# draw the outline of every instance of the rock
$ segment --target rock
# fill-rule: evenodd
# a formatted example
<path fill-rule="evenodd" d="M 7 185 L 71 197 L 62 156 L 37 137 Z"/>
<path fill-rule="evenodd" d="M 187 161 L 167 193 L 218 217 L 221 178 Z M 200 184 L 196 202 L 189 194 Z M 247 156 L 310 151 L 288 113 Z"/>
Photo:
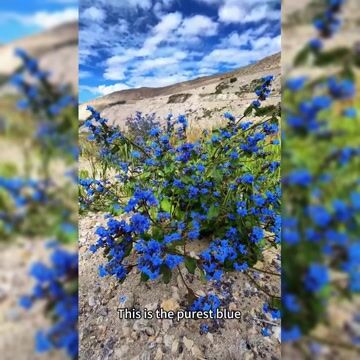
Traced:
<path fill-rule="evenodd" d="M 172 325 L 172 320 L 170 319 L 164 319 L 162 322 L 162 327 L 165 332 L 167 332 Z"/>
<path fill-rule="evenodd" d="M 203 358 L 203 355 L 200 349 L 195 345 L 191 348 L 191 351 L 193 355 L 196 359 Z"/>
<path fill-rule="evenodd" d="M 145 328 L 145 333 L 149 336 L 153 336 L 155 335 L 155 331 L 153 327 L 152 326 L 148 326 L 150 327 Z"/>
<path fill-rule="evenodd" d="M 205 292 L 202 290 L 197 290 L 196 293 L 197 296 L 202 297 L 206 296 Z"/>
<path fill-rule="evenodd" d="M 162 309 L 164 309 L 166 311 L 175 311 L 179 309 L 180 307 L 179 303 L 175 300 L 175 299 L 172 298 L 164 300 L 161 304 Z"/>
<path fill-rule="evenodd" d="M 156 302 L 152 303 L 150 303 L 144 306 L 144 308 L 148 309 L 146 310 L 155 311 L 157 309 L 158 303 Z"/>
<path fill-rule="evenodd" d="M 148 345 L 148 349 L 150 350 L 154 349 L 157 345 L 157 343 L 153 341 L 151 341 Z"/>
<path fill-rule="evenodd" d="M 211 333 L 207 333 L 206 337 L 207 337 L 210 342 L 213 343 L 214 342 L 214 338 L 212 334 Z"/>
<path fill-rule="evenodd" d="M 135 321 L 133 326 L 133 330 L 134 330 L 138 332 L 145 331 L 145 330 L 148 326 L 148 322 L 143 319 L 139 319 Z"/>
<path fill-rule="evenodd" d="M 94 307 L 96 305 L 96 301 L 94 296 L 90 296 L 88 299 L 88 304 L 90 307 Z"/>
<path fill-rule="evenodd" d="M 183 340 L 185 346 L 190 352 L 192 348 L 193 347 L 194 341 L 189 339 L 186 337 L 184 337 Z"/>
<path fill-rule="evenodd" d="M 126 358 L 127 354 L 129 350 L 129 346 L 128 345 L 124 345 L 119 348 L 116 348 L 114 351 L 115 359 L 122 360 L 122 359 Z"/>
<path fill-rule="evenodd" d="M 126 300 L 122 303 L 120 305 L 121 307 L 126 308 L 133 308 L 135 300 L 135 298 L 133 294 L 128 294 L 130 295 L 126 295 L 125 298 Z"/>
<path fill-rule="evenodd" d="M 245 352 L 243 355 L 242 359 L 245 360 L 253 360 L 254 358 L 254 357 L 253 353 L 248 351 L 249 352 Z"/>
<path fill-rule="evenodd" d="M 130 337 L 134 340 L 136 341 L 136 339 L 137 341 L 140 335 L 137 331 L 133 330 L 131 333 Z"/>
<path fill-rule="evenodd" d="M 277 327 L 273 327 L 273 335 L 275 338 L 276 339 L 277 339 L 280 344 L 281 342 L 281 327 L 279 326 L 275 326 Z"/>
<path fill-rule="evenodd" d="M 172 287 L 172 297 L 175 301 L 180 302 L 181 300 L 178 290 L 178 288 L 173 286 Z"/>
<path fill-rule="evenodd" d="M 104 307 L 102 307 L 99 312 L 100 315 L 106 317 L 108 314 L 108 309 Z"/>
<path fill-rule="evenodd" d="M 161 349 L 159 348 L 158 348 L 154 358 L 154 360 L 162 360 L 163 358 L 163 353 Z"/>
<path fill-rule="evenodd" d="M 238 306 L 234 303 L 232 301 L 229 305 L 229 309 L 230 311 L 234 311 L 238 310 Z"/>
<path fill-rule="evenodd" d="M 172 344 L 171 347 L 171 351 L 174 355 L 176 353 L 177 355 L 179 346 L 179 341 L 176 339 L 175 339 Z"/>
<path fill-rule="evenodd" d="M 122 328 L 122 333 L 124 337 L 128 337 L 130 335 L 131 331 L 130 327 L 125 326 L 123 327 Z"/>
<path fill-rule="evenodd" d="M 163 342 L 164 340 L 164 345 L 168 348 L 170 348 L 172 345 L 174 339 L 175 338 L 171 335 L 166 334 L 164 337 Z"/>
<path fill-rule="evenodd" d="M 146 351 L 144 352 L 140 355 L 139 360 L 151 360 L 151 356 L 150 352 Z"/>

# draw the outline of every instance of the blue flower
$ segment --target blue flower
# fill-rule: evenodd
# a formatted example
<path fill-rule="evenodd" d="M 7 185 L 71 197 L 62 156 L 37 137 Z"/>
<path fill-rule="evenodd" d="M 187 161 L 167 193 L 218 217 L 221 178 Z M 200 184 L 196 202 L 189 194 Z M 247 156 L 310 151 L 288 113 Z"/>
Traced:
<path fill-rule="evenodd" d="M 323 287 L 327 285 L 329 282 L 328 268 L 325 266 L 320 264 L 314 263 L 315 264 L 311 264 L 305 277 L 305 288 L 311 292 L 316 292 L 320 291 Z"/>
<path fill-rule="evenodd" d="M 296 78 L 291 78 L 286 81 L 286 85 L 288 89 L 294 92 L 296 92 L 303 89 L 304 86 L 307 79 L 306 77 L 298 77 Z"/>
<path fill-rule="evenodd" d="M 19 301 L 19 305 L 25 309 L 27 309 L 27 310 L 31 308 L 33 303 L 33 302 L 30 296 L 22 296 Z"/>
<path fill-rule="evenodd" d="M 290 312 L 297 313 L 300 311 L 300 306 L 297 299 L 296 298 L 293 294 L 285 293 L 282 298 L 284 305 L 286 308 L 286 309 L 290 311 Z"/>
<path fill-rule="evenodd" d="M 296 325 L 289 329 L 282 327 L 281 332 L 281 338 L 282 342 L 292 342 L 297 340 L 302 336 L 301 331 L 298 325 Z"/>
<path fill-rule="evenodd" d="M 51 350 L 53 347 L 53 345 L 51 341 L 47 335 L 42 331 L 38 331 L 36 334 L 35 338 L 36 348 L 36 352 L 41 353 L 47 352 Z"/>
<path fill-rule="evenodd" d="M 142 234 L 147 231 L 150 227 L 150 222 L 149 218 L 141 214 L 137 213 L 132 216 L 131 221 L 132 229 L 135 233 Z"/>
<path fill-rule="evenodd" d="M 183 256 L 168 254 L 165 259 L 165 264 L 172 270 L 185 260 Z"/>

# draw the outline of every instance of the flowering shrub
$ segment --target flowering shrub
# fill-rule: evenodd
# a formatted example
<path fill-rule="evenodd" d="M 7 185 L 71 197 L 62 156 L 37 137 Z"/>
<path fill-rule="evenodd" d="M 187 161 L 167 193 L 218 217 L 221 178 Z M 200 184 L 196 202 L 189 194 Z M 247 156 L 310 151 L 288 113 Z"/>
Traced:
<path fill-rule="evenodd" d="M 38 235 L 56 235 L 60 241 L 67 241 L 69 237 L 69 222 L 74 224 L 76 220 L 73 215 L 77 205 L 66 200 L 74 196 L 74 161 L 77 157 L 77 132 L 75 98 L 69 95 L 69 89 L 54 87 L 48 80 L 48 74 L 40 69 L 36 60 L 32 58 L 19 48 L 16 53 L 24 63 L 17 72 L 11 77 L 10 81 L 19 91 L 22 97 L 18 102 L 18 111 L 25 112 L 28 125 L 33 131 L 33 137 L 25 141 L 31 143 L 31 154 L 25 149 L 25 167 L 23 171 L 16 168 L 10 171 L 1 169 L 0 180 L 0 234 L 3 239 L 16 234 Z M 65 176 L 60 177 L 61 181 L 55 181 L 50 175 L 52 162 L 58 158 L 64 159 L 68 166 Z M 73 228 L 70 235 L 75 235 L 75 224 Z"/>
<path fill-rule="evenodd" d="M 282 337 L 284 341 L 297 341 L 304 335 L 309 335 L 314 328 L 327 317 L 327 306 L 329 302 L 353 295 L 360 290 L 359 226 L 360 214 L 360 181 L 358 171 L 360 167 L 359 124 L 358 109 L 353 106 L 356 95 L 356 80 L 353 68 L 358 63 L 359 53 L 351 49 L 325 50 L 324 41 L 336 33 L 341 22 L 338 14 L 344 2 L 340 0 L 332 1 L 328 0 L 324 13 L 316 17 L 315 26 L 319 32 L 319 36 L 311 41 L 299 54 L 295 61 L 295 66 L 309 64 L 323 67 L 343 62 L 343 66 L 326 77 L 314 78 L 298 77 L 288 79 L 284 91 L 283 105 L 285 118 L 284 131 L 285 136 L 283 158 L 283 246 L 282 263 L 283 283 L 282 296 L 283 300 Z"/>
<path fill-rule="evenodd" d="M 35 128 L 32 139 L 25 139 L 31 141 L 30 154 L 26 154 L 34 161 L 26 162 L 24 171 L 1 168 L 0 185 L 0 227 L 1 237 L 13 240 L 19 235 L 32 239 L 47 236 L 54 237 L 58 240 L 49 244 L 53 250 L 49 264 L 38 262 L 31 266 L 30 275 L 36 282 L 30 295 L 23 296 L 19 301 L 20 305 L 28 310 L 36 302 L 43 302 L 45 306 L 45 313 L 53 319 L 54 323 L 49 329 L 38 331 L 36 337 L 36 351 L 43 352 L 53 349 L 65 349 L 70 358 L 77 359 L 78 343 L 77 325 L 78 309 L 77 280 L 78 263 L 77 254 L 63 249 L 62 243 L 73 243 L 77 240 L 76 221 L 76 204 L 70 200 L 75 195 L 74 161 L 77 157 L 77 121 L 75 101 L 67 88 L 58 89 L 47 80 L 48 74 L 40 70 L 36 60 L 27 55 L 23 50 L 17 50 L 17 55 L 23 60 L 23 65 L 10 81 L 19 89 L 23 98 L 18 103 L 18 111 L 24 111 L 30 128 Z M 51 167 L 60 157 L 67 166 L 63 174 L 57 165 Z"/>
<path fill-rule="evenodd" d="M 77 117 L 76 100 L 70 93 L 70 89 L 66 87 L 56 87 L 52 85 L 48 79 L 49 73 L 42 71 L 39 67 L 38 62 L 21 49 L 16 49 L 16 55 L 22 60 L 23 64 L 10 80 L 11 84 L 16 87 L 23 96 L 17 103 L 18 109 L 22 111 L 27 111 L 36 118 L 36 127 L 33 144 L 41 147 L 41 155 L 46 159 L 53 155 L 57 154 L 61 156 L 68 154 L 71 156 L 70 161 L 77 157 L 78 148 L 77 145 L 77 138 L 78 126 L 74 123 L 73 119 Z"/>
<path fill-rule="evenodd" d="M 108 211 L 107 225 L 96 228 L 98 241 L 90 247 L 94 253 L 102 247 L 107 261 L 99 267 L 99 276 L 113 276 L 122 281 L 135 266 L 140 270 L 142 281 L 154 280 L 160 277 L 167 283 L 171 277 L 173 271 L 183 263 L 188 272 L 194 274 L 197 269 L 203 277 L 209 280 L 220 280 L 226 271 L 244 271 L 262 259 L 262 252 L 266 247 L 278 245 L 280 237 L 280 209 L 278 119 L 274 109 L 257 116 L 261 103 L 269 96 L 273 77 L 268 75 L 256 91 L 257 99 L 247 108 L 240 120 L 226 112 L 226 125 L 211 131 L 205 131 L 196 142 L 189 142 L 187 137 L 188 121 L 183 115 L 175 119 L 170 115 L 163 127 L 159 125 L 150 129 L 146 137 L 135 141 L 122 132 L 114 125 L 108 125 L 106 120 L 90 106 L 91 117 L 83 124 L 90 131 L 89 139 L 97 144 L 103 161 L 109 165 L 116 175 L 114 179 L 80 179 L 80 202 L 83 209 Z M 201 240 L 204 249 L 195 255 L 191 250 L 192 243 Z M 130 160 L 124 161 L 122 150 L 125 146 L 128 150 Z M 255 116 L 253 121 L 245 121 L 245 116 Z"/>
<path fill-rule="evenodd" d="M 138 139 L 140 140 L 148 137 L 150 130 L 154 128 L 158 128 L 160 125 L 159 121 L 156 120 L 156 113 L 148 114 L 143 114 L 140 112 L 136 112 L 134 116 L 131 116 L 127 118 L 125 123 L 127 131 L 127 136 L 136 141 Z"/>

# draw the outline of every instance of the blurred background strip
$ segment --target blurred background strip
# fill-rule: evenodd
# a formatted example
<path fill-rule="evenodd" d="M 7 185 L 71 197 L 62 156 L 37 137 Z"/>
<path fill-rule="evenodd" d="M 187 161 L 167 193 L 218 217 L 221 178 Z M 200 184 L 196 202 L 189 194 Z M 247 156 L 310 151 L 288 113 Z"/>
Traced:
<path fill-rule="evenodd" d="M 283 93 L 282 103 L 283 117 L 282 176 L 283 180 L 282 271 L 282 298 L 283 312 L 282 323 L 283 359 L 358 359 L 360 355 L 360 207 L 360 104 L 359 100 L 360 30 L 360 10 L 358 0 L 322 0 L 302 1 L 286 0 L 283 5 L 282 52 Z"/>
<path fill-rule="evenodd" d="M 78 66 L 77 55 L 78 31 L 77 20 L 78 16 L 77 1 L 57 0 L 41 1 L 37 0 L 29 1 L 14 0 L 0 3 L 0 319 L 0 359 L 77 359 L 78 340 L 77 325 L 78 310 L 77 305 L 77 205 L 76 201 L 78 116 L 77 111 L 77 80 Z"/>

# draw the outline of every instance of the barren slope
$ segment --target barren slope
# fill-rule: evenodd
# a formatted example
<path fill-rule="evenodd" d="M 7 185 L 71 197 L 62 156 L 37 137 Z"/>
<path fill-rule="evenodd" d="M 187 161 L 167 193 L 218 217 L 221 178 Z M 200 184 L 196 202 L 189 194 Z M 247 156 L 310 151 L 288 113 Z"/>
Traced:
<path fill-rule="evenodd" d="M 175 115 L 186 114 L 191 123 L 202 128 L 212 126 L 218 122 L 225 111 L 229 111 L 238 116 L 255 97 L 253 93 L 257 80 L 263 76 L 273 74 L 276 78 L 273 88 L 273 93 L 268 103 L 277 104 L 280 100 L 280 54 L 275 54 L 256 63 L 230 72 L 196 79 L 161 88 L 143 88 L 119 91 L 80 105 L 79 114 L 80 119 L 85 119 L 89 114 L 86 110 L 87 105 L 94 106 L 97 110 L 102 111 L 102 115 L 113 122 L 123 126 L 127 117 L 138 111 L 145 113 L 151 113 L 155 112 L 161 120 L 171 113 Z"/>

